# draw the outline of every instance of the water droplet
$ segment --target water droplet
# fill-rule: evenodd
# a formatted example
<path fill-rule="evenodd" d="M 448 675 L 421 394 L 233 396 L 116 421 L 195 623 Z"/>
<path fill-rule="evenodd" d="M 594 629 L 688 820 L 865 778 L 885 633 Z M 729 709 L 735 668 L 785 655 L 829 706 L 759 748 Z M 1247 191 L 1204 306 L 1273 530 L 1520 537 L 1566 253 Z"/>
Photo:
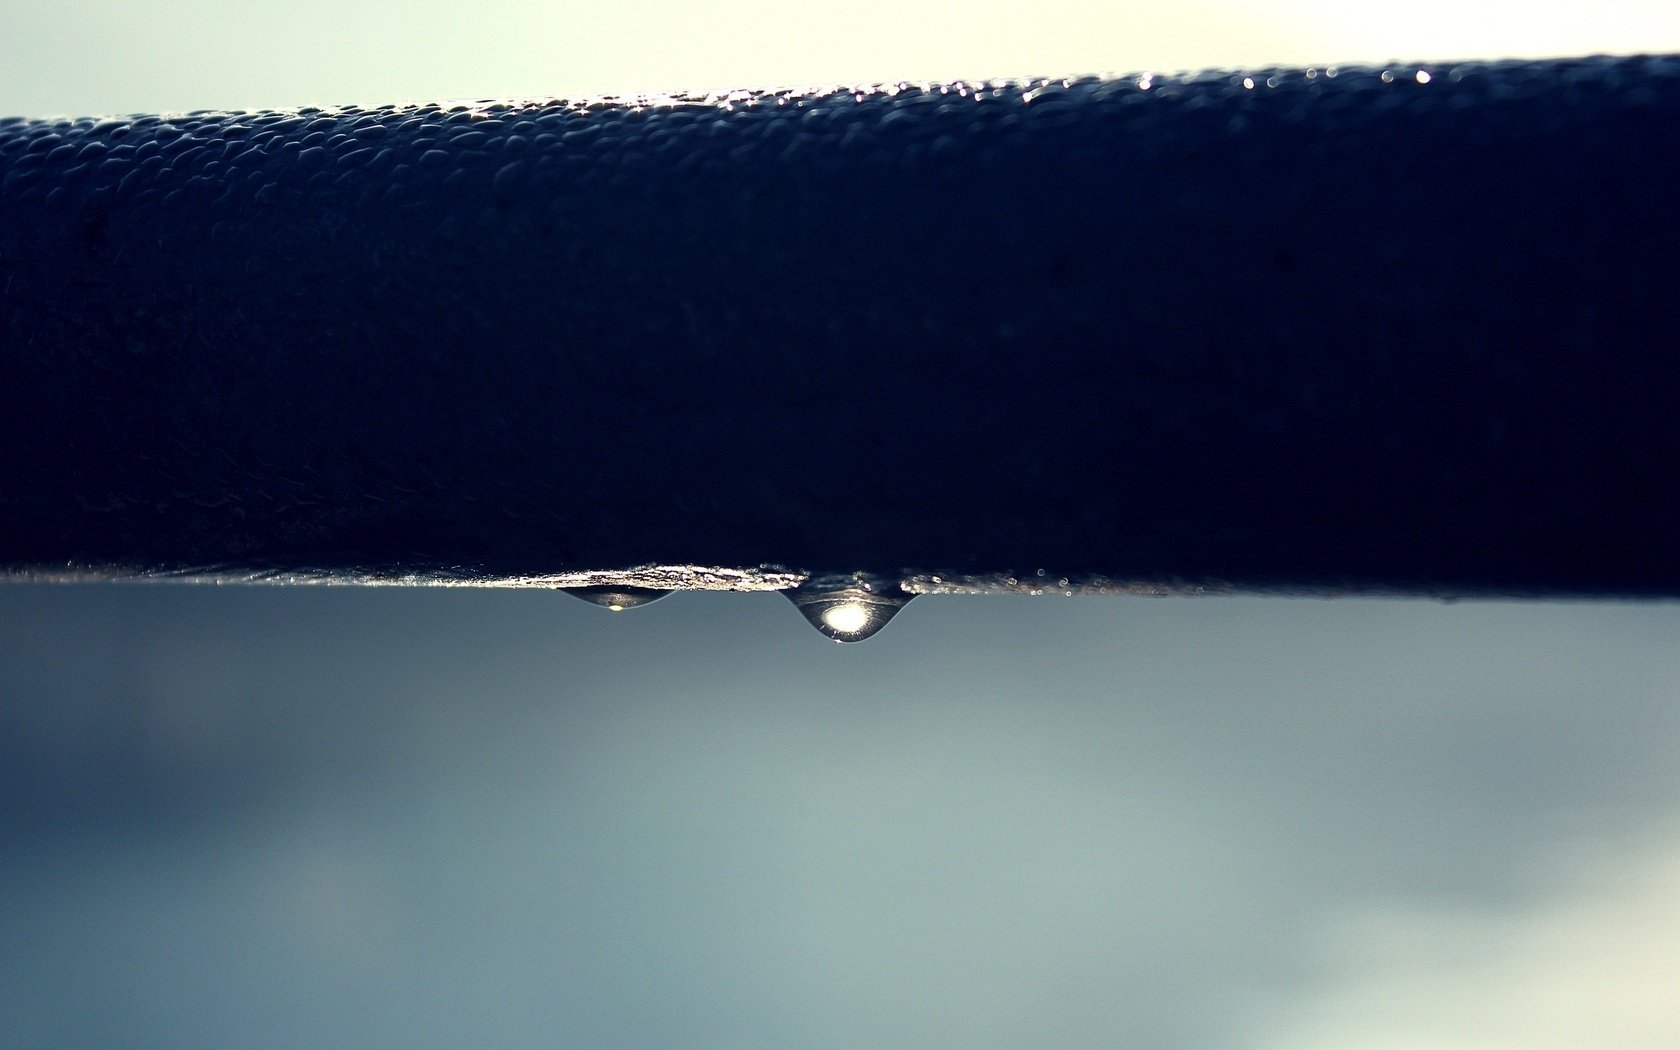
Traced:
<path fill-rule="evenodd" d="M 566 593 L 592 604 L 617 612 L 649 604 L 669 594 L 670 590 L 618 585 L 596 585 L 578 587 L 560 588 Z"/>
<path fill-rule="evenodd" d="M 798 587 L 783 592 L 818 631 L 837 642 L 855 642 L 873 636 L 915 595 L 903 590 L 897 581 L 864 573 L 814 574 Z"/>

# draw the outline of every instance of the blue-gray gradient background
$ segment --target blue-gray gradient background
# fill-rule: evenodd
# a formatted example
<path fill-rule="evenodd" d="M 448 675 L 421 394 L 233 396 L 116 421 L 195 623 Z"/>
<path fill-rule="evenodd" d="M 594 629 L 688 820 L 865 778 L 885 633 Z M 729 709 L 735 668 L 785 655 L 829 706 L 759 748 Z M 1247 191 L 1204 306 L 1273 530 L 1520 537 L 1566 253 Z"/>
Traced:
<path fill-rule="evenodd" d="M 0 1025 L 18 1046 L 1314 1046 L 1439 1045 L 1476 1031 L 1503 1047 L 1675 1045 L 1680 971 L 1680 611 L 1671 605 L 1487 605 L 1355 600 L 922 598 L 873 641 L 844 648 L 819 638 L 780 595 L 688 594 L 617 616 L 558 594 L 448 590 L 31 585 L 0 588 Z"/>
<path fill-rule="evenodd" d="M 553 593 L 397 589 L 11 585 L 0 587 L 0 1046 L 550 1047 L 1674 1047 L 1680 1035 L 1680 608 L 1670 604 L 1544 604 L 1262 599 L 922 598 L 876 639 L 844 649 L 820 639 L 779 595 L 687 594 L 616 616 Z M 1680 16 L 1622 2 L 1570 9 L 1429 0 L 1382 13 L 1329 3 L 1072 4 L 1041 18 L 1016 3 L 908 10 L 879 0 L 814 13 L 757 0 L 725 9 L 673 2 L 601 10 L 569 4 L 282 6 L 248 11 L 181 0 L 132 9 L 0 2 L 0 111 L 35 114 L 723 86 L 793 80 L 1680 49 Z"/>

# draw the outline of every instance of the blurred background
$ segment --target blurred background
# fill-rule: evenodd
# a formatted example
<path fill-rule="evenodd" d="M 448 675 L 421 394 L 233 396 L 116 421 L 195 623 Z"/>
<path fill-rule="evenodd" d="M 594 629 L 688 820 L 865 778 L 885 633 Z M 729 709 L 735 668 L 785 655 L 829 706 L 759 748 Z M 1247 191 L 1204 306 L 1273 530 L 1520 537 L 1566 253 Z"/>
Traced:
<path fill-rule="evenodd" d="M 618 616 L 553 593 L 448 590 L 0 585 L 0 1044 L 11 1046 L 1168 1047 L 1670 1047 L 1680 1039 L 1680 605 L 1097 598 L 921 598 L 875 640 L 842 648 L 820 638 L 778 594 L 683 594 Z M 1268 3 L 856 4 L 807 9 L 781 4 L 295 4 L 252 10 L 181 0 L 136 6 L 0 1 L 0 112 L 33 115 L 670 90 L 768 84 L 1250 65 L 1680 51 L 1680 10 L 1620 0 L 1565 7 L 1435 0 L 1383 7 L 1303 0 Z"/>
<path fill-rule="evenodd" d="M 0 112 L 28 115 L 117 113 L 516 96 L 564 96 L 883 80 L 968 78 L 1277 64 L 1315 64 L 1672 51 L 1680 48 L 1680 9 L 1652 0 L 1523 3 L 1518 0 L 1410 0 L 1403 4 L 1347 3 L 1343 0 L 1197 0 L 1072 0 L 1042 8 L 1008 0 L 906 3 L 895 0 L 863 0 L 804 8 L 778 0 L 734 0 L 729 4 L 674 0 L 592 5 L 568 0 L 496 0 L 472 5 L 423 0 L 305 0 L 262 6 L 181 0 L 125 5 L 88 0 L 4 0 L 0 7 Z"/>

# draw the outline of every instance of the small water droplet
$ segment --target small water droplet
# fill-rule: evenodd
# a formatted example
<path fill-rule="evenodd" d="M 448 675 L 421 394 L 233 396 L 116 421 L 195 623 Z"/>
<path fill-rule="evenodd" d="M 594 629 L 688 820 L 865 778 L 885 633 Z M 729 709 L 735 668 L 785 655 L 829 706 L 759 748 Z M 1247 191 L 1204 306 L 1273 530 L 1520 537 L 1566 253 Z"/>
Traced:
<path fill-rule="evenodd" d="M 649 604 L 669 594 L 670 590 L 618 585 L 596 585 L 579 587 L 560 588 L 566 593 L 592 604 L 617 612 Z"/>
<path fill-rule="evenodd" d="M 873 636 L 915 595 L 903 590 L 897 581 L 864 573 L 814 574 L 798 587 L 783 592 L 809 622 L 821 633 L 837 642 L 857 642 Z"/>

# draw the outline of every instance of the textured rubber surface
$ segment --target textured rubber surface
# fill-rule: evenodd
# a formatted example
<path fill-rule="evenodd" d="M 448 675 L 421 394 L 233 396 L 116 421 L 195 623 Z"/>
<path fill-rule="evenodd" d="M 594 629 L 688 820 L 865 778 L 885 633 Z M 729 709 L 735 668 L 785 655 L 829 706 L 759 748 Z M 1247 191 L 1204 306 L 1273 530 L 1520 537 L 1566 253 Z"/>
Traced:
<path fill-rule="evenodd" d="M 515 578 L 655 564 L 1001 577 L 1023 571 L 1137 582 L 1449 592 L 1680 594 L 1680 371 L 1675 251 L 1680 206 L 1680 57 L 1399 68 L 1205 73 L 1191 77 L 829 89 L 688 98 L 387 107 L 0 124 L 0 571 L 277 570 L 283 575 Z"/>

